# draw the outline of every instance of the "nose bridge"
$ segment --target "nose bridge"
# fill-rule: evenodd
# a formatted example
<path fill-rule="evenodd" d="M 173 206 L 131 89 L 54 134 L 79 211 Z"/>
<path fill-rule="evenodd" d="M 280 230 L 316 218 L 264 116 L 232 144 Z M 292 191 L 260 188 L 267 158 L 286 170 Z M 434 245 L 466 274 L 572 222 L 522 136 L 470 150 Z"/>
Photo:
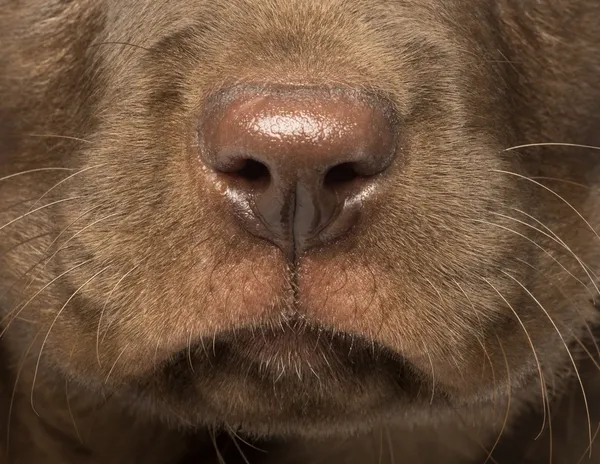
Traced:
<path fill-rule="evenodd" d="M 245 0 L 235 7 L 243 22 L 251 23 L 253 27 L 244 27 L 243 43 L 255 51 L 266 61 L 276 57 L 297 65 L 303 63 L 308 64 L 312 71 L 317 71 L 320 66 L 314 66 L 325 57 L 332 58 L 341 51 L 348 48 L 350 35 L 356 35 L 363 30 L 358 27 L 362 22 L 352 8 L 348 8 L 348 0 L 288 0 L 279 2 L 250 0 Z M 246 5 L 250 13 L 241 14 L 239 9 Z M 271 61 L 271 65 L 276 66 L 282 62 Z M 261 7 L 256 7 L 259 2 Z"/>
<path fill-rule="evenodd" d="M 371 16 L 374 8 L 381 10 L 385 4 L 385 0 L 371 2 L 340 0 L 288 0 L 279 2 L 270 0 L 233 0 L 228 2 L 220 2 L 216 8 L 206 11 L 195 20 L 197 32 L 198 53 L 194 60 L 194 66 L 199 70 L 198 77 L 200 85 L 208 79 L 210 83 L 204 90 L 210 92 L 219 87 L 251 83 L 311 85 L 320 86 L 338 85 L 350 88 L 389 89 L 391 84 L 382 71 L 390 67 L 390 57 L 397 59 L 398 55 L 394 41 L 381 33 L 382 24 Z M 215 37 L 219 37 L 219 48 L 215 43 Z M 204 27 L 208 21 L 210 28 Z"/>

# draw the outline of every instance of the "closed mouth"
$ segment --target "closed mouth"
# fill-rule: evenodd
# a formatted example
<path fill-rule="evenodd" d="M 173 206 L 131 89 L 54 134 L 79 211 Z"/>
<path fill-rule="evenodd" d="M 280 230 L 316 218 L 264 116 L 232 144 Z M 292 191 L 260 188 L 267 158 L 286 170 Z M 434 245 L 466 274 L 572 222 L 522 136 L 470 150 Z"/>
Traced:
<path fill-rule="evenodd" d="M 414 366 L 401 355 L 375 342 L 356 335 L 334 331 L 309 324 L 297 317 L 277 326 L 261 326 L 216 334 L 212 337 L 205 337 L 177 353 L 164 366 L 165 370 L 174 369 L 188 371 L 188 380 L 192 383 L 197 375 L 205 382 L 212 377 L 219 378 L 224 374 L 231 381 L 252 381 L 264 385 L 265 389 L 280 388 L 306 392 L 310 390 L 310 385 L 319 386 L 316 391 L 321 391 L 329 385 L 336 384 L 358 389 L 374 381 L 386 384 L 392 390 L 403 396 L 419 396 L 427 390 L 427 382 Z"/>

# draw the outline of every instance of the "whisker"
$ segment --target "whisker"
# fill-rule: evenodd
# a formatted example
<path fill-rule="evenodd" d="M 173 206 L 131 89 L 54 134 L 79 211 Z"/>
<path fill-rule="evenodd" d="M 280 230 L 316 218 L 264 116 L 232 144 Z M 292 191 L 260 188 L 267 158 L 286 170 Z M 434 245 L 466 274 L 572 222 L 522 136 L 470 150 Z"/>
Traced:
<path fill-rule="evenodd" d="M 534 357 L 538 371 L 540 381 L 543 412 L 543 422 L 540 430 L 535 439 L 537 440 L 542 434 L 546 425 L 546 416 L 548 395 L 545 386 L 545 379 L 541 365 L 531 337 L 522 320 L 516 311 L 510 303 L 505 297 L 487 278 L 483 278 L 484 283 L 485 282 L 496 292 L 509 308 L 517 320 L 523 330 Z"/>
<path fill-rule="evenodd" d="M 237 439 L 249 447 L 259 452 L 263 453 L 267 453 L 267 450 L 260 448 L 244 439 L 238 434 L 228 425 L 227 424 L 227 428 L 237 437 Z"/>
<path fill-rule="evenodd" d="M 216 434 L 214 428 L 211 428 L 210 433 L 211 439 L 214 449 L 216 453 L 219 464 L 226 464 L 226 463 L 219 449 L 218 442 L 217 444 Z"/>
<path fill-rule="evenodd" d="M 564 198 L 553 190 L 539 182 L 536 181 L 526 176 L 516 173 L 508 171 L 498 170 L 492 170 L 493 172 L 502 173 L 514 176 L 521 179 L 526 180 L 542 188 L 550 193 L 556 197 L 560 200 L 566 205 L 579 217 L 594 234 L 600 240 L 600 235 L 574 206 Z"/>
<path fill-rule="evenodd" d="M 44 256 L 34 265 L 27 269 L 13 284 L 11 288 L 20 282 L 29 275 L 30 277 L 29 282 L 26 284 L 25 289 L 28 289 L 33 283 L 35 279 L 33 272 L 40 265 L 44 263 L 40 271 L 41 272 L 45 269 L 47 265 L 50 258 L 47 257 L 46 254 L 51 249 L 64 233 L 66 233 L 70 227 L 72 227 L 76 222 L 89 213 L 99 207 L 94 207 L 81 214 L 81 215 L 64 228 L 52 241 L 45 249 L 43 252 Z M 66 246 L 63 250 L 67 248 Z"/>
<path fill-rule="evenodd" d="M 595 295 L 590 291 L 587 285 L 572 273 L 555 257 L 546 249 L 530 238 L 523 234 L 508 227 L 493 222 L 476 219 L 473 221 L 489 225 L 494 226 L 515 234 L 526 240 L 535 246 L 551 258 L 555 262 L 570 276 L 590 292 L 591 297 Z M 597 289 L 597 287 L 592 276 L 587 271 L 587 269 L 572 250 L 561 243 L 557 242 L 558 244 L 562 246 L 573 255 L 573 256 L 580 264 L 588 276 L 593 286 Z M 545 235 L 547 235 L 542 231 L 526 223 L 515 218 L 498 213 L 495 213 L 506 219 L 509 219 L 534 229 Z M 548 236 L 548 237 L 556 242 L 553 238 Z M 597 293 L 600 293 L 599 289 Z"/>
<path fill-rule="evenodd" d="M 211 362 L 211 357 L 208 352 L 204 341 L 204 337 L 201 337 L 200 340 L 201 346 L 207 360 L 211 368 L 212 366 L 213 368 L 212 360 Z"/>
<path fill-rule="evenodd" d="M 10 461 L 9 457 L 10 443 L 10 434 L 11 428 L 12 416 L 16 395 L 18 384 L 24 367 L 26 363 L 26 360 L 31 350 L 35 344 L 39 335 L 41 334 L 41 330 L 39 330 L 34 337 L 33 340 L 19 361 L 19 367 L 16 374 L 15 379 L 14 385 L 12 390 L 11 397 L 8 410 L 7 427 L 6 444 L 6 458 Z"/>
<path fill-rule="evenodd" d="M 250 463 L 237 441 L 237 436 L 234 432 L 233 434 L 231 429 L 228 425 L 228 434 L 234 444 L 234 445 L 239 453 L 245 464 L 250 464 Z"/>
<path fill-rule="evenodd" d="M 158 358 L 158 353 L 161 343 L 161 337 L 159 333 L 157 341 L 155 345 L 154 355 L 153 362 L 153 369 L 156 370 L 157 370 L 159 365 Z"/>
<path fill-rule="evenodd" d="M 585 457 L 589 452 L 589 457 L 591 460 L 591 444 L 590 444 L 583 453 L 579 460 L 578 460 L 577 464 L 581 464 L 585 458 Z M 599 423 L 594 434 L 592 442 L 593 441 L 594 443 L 596 439 L 600 430 L 600 421 Z"/>
<path fill-rule="evenodd" d="M 501 439 L 503 435 L 507 425 L 510 413 L 511 405 L 511 393 L 512 389 L 509 364 L 506 354 L 500 339 L 496 336 L 498 342 L 504 358 L 506 367 L 507 379 L 507 386 L 508 390 L 506 411 L 502 426 L 499 434 L 486 459 L 483 464 L 487 464 L 493 458 L 493 454 Z"/>
<path fill-rule="evenodd" d="M 189 366 L 191 371 L 194 376 L 195 374 L 195 370 L 193 364 L 191 349 L 192 339 L 192 335 L 191 330 L 188 335 L 187 346 L 187 357 Z"/>
<path fill-rule="evenodd" d="M 93 143 L 89 140 L 72 136 L 53 134 L 39 134 L 31 133 L 29 134 L 23 134 L 26 136 L 36 138 L 50 138 L 63 139 L 67 140 L 76 141 L 88 144 L 89 144 Z"/>
<path fill-rule="evenodd" d="M 583 317 L 578 309 L 577 305 L 567 293 L 565 293 L 561 286 L 557 285 L 542 272 L 534 266 L 527 262 L 519 258 L 515 258 L 524 264 L 529 267 L 546 280 L 549 284 L 551 286 L 557 289 L 565 299 L 569 301 L 572 306 L 573 310 L 580 316 L 590 337 L 590 338 L 594 345 L 600 358 L 600 348 L 598 344 L 590 326 L 589 322 Z M 574 336 L 575 339 L 579 341 L 579 339 Z"/>
<path fill-rule="evenodd" d="M 552 230 L 537 218 L 517 208 L 512 208 L 517 212 L 533 220 L 534 221 L 546 230 L 555 238 L 557 242 L 565 248 L 578 262 L 582 267 L 586 274 L 591 280 L 595 290 L 599 293 L 598 288 L 595 283 L 595 280 L 598 280 L 598 276 L 587 263 L 583 262 L 561 238 Z M 589 276 L 591 272 L 592 276 Z"/>
<path fill-rule="evenodd" d="M 547 142 L 542 143 L 532 143 L 514 146 L 509 148 L 504 149 L 503 151 L 512 151 L 525 148 L 542 147 L 563 147 L 578 148 L 596 150 L 600 150 L 600 146 L 594 146 L 590 145 L 569 143 Z"/>
<path fill-rule="evenodd" d="M 3 205 L 4 207 L 0 211 L 0 213 L 7 213 L 18 207 L 24 206 L 31 203 L 31 204 L 35 202 L 39 197 L 35 196 L 36 197 L 31 197 L 23 199 Z"/>
<path fill-rule="evenodd" d="M 49 257 L 47 259 L 42 268 L 42 271 L 57 255 L 57 254 L 64 250 L 70 242 L 86 231 L 98 224 L 104 221 L 112 218 L 123 213 L 121 212 L 115 212 L 96 220 L 85 226 L 70 237 Z"/>
<path fill-rule="evenodd" d="M 493 394 L 493 398 L 494 406 L 496 403 L 496 387 L 497 383 L 496 381 L 495 372 L 492 360 L 485 346 L 484 340 L 482 340 L 479 336 L 475 335 L 475 337 L 482 348 L 484 355 L 487 359 L 490 366 L 492 375 L 492 379 L 494 386 Z M 479 313 L 471 299 L 463 288 L 456 279 L 452 279 L 454 283 L 459 289 L 465 297 L 469 303 L 478 321 L 480 328 L 482 334 L 483 332 L 483 324 Z M 485 364 L 485 359 L 482 366 L 482 377 L 483 379 Z"/>
<path fill-rule="evenodd" d="M 34 299 L 46 289 L 55 282 L 67 274 L 94 260 L 92 258 L 77 265 L 62 273 L 53 279 L 32 296 L 26 303 L 19 308 L 19 305 L 18 305 L 0 320 L 0 326 L 18 309 L 18 311 L 14 317 L 10 320 L 6 326 L 0 333 L 0 338 L 2 338 L 8 329 L 12 322 Z"/>
<path fill-rule="evenodd" d="M 3 257 L 18 249 L 20 247 L 27 244 L 39 239 L 40 239 L 52 234 L 50 232 L 46 232 L 46 233 L 41 234 L 28 238 L 25 240 L 14 245 L 9 248 L 3 250 L 3 253 L 0 254 L 0 257 Z"/>
<path fill-rule="evenodd" d="M 574 339 L 584 351 L 588 357 L 597 369 L 600 371 L 600 366 L 599 362 L 595 359 L 593 355 L 582 340 L 575 335 L 571 330 L 570 333 Z"/>
<path fill-rule="evenodd" d="M 590 189 L 591 187 L 587 185 L 577 182 L 559 178 L 544 176 L 531 176 L 528 178 L 536 180 L 546 180 L 559 182 L 579 187 L 586 189 Z"/>
<path fill-rule="evenodd" d="M 4 229 L 14 223 L 32 214 L 49 207 L 65 202 L 77 200 L 82 198 L 82 196 L 72 197 L 66 198 L 49 203 L 28 212 L 10 221 L 4 225 L 0 227 L 0 231 Z"/>
<path fill-rule="evenodd" d="M 555 322 L 545 308 L 533 294 L 517 279 L 505 271 L 500 271 L 510 278 L 522 288 L 533 300 L 540 308 L 549 320 L 562 342 L 566 350 L 572 364 L 582 392 L 583 399 L 585 406 L 588 424 L 588 431 L 590 446 L 591 448 L 592 437 L 591 418 L 587 396 L 584 385 L 575 361 L 563 336 Z"/>
<path fill-rule="evenodd" d="M 430 354 L 428 349 L 426 347 L 426 343 L 425 345 L 425 352 L 429 360 L 432 376 L 432 388 L 430 401 L 430 405 L 432 405 L 434 401 L 435 389 L 435 374 L 433 362 Z"/>
<path fill-rule="evenodd" d="M 443 307 L 448 307 L 445 299 L 443 298 L 442 293 L 433 283 L 428 277 L 423 279 L 430 285 L 437 295 L 438 298 Z M 446 326 L 449 335 L 451 334 L 460 333 L 460 328 L 457 327 L 458 330 L 454 330 L 455 324 L 451 324 L 447 321 Z M 473 335 L 476 335 L 475 330 L 473 330 Z"/>
<path fill-rule="evenodd" d="M 76 423 L 74 415 L 71 407 L 69 395 L 68 390 L 69 381 L 68 377 L 65 376 L 65 394 L 68 412 L 78 439 L 81 444 L 84 444 L 82 437 L 79 431 L 79 429 Z"/>
<path fill-rule="evenodd" d="M 12 283 L 4 292 L 0 294 L 0 301 L 14 289 L 18 283 L 38 266 L 43 260 L 43 258 L 31 266 Z M 4 318 L 0 319 L 0 327 L 6 318 L 16 310 L 14 307 Z M 2 336 L 2 331 L 0 331 L 0 339 Z"/>
<path fill-rule="evenodd" d="M 47 168 L 38 168 L 20 172 L 11 174 L 0 178 L 0 182 L 13 178 L 20 176 L 38 172 L 59 171 L 75 171 L 75 169 L 55 167 L 49 167 Z"/>
<path fill-rule="evenodd" d="M 64 228 L 53 240 L 49 245 L 46 250 L 47 251 L 52 248 L 69 229 L 77 222 L 88 214 L 100 208 L 99 204 L 87 210 L 82 213 Z"/>
<path fill-rule="evenodd" d="M 133 268 L 123 275 L 111 290 L 106 299 L 102 309 L 99 317 L 96 338 L 96 353 L 98 364 L 101 368 L 101 363 L 99 351 L 100 341 L 100 335 L 102 320 L 106 310 L 107 306 L 111 299 L 113 294 L 122 281 L 126 278 L 140 266 L 136 264 Z M 106 330 L 101 342 L 103 342 L 106 336 Z"/>
<path fill-rule="evenodd" d="M 507 63 L 516 73 L 520 73 L 519 72 L 516 66 L 514 65 L 518 62 L 514 62 L 509 59 L 500 49 L 497 49 L 497 50 L 501 56 L 502 56 L 503 60 L 496 60 L 496 62 L 503 63 Z"/>
<path fill-rule="evenodd" d="M 105 164 L 96 165 L 84 168 L 72 174 L 61 180 L 54 185 L 49 189 L 41 196 L 36 201 L 31 208 L 33 208 L 44 198 L 55 189 L 67 181 L 72 179 L 77 176 L 87 172 L 94 169 L 105 166 Z"/>
<path fill-rule="evenodd" d="M 121 350 L 119 354 L 116 358 L 107 375 L 104 380 L 104 384 L 107 385 L 110 378 L 118 362 L 121 358 L 130 345 L 130 343 L 127 343 Z"/>
<path fill-rule="evenodd" d="M 586 320 L 586 329 L 591 340 L 596 350 L 596 352 L 599 358 L 600 358 L 600 345 L 599 347 L 598 342 L 596 339 L 590 326 Z"/>
<path fill-rule="evenodd" d="M 34 405 L 34 391 L 38 373 L 42 355 L 43 350 L 47 342 L 51 332 L 58 319 L 63 312 L 67 306 L 78 293 L 88 284 L 94 279 L 101 274 L 107 270 L 111 266 L 107 266 L 99 271 L 90 278 L 74 291 L 71 295 L 63 305 L 56 315 L 51 324 L 42 343 L 39 353 L 33 378 L 31 392 L 30 400 L 33 411 L 39 416 L 39 415 Z"/>

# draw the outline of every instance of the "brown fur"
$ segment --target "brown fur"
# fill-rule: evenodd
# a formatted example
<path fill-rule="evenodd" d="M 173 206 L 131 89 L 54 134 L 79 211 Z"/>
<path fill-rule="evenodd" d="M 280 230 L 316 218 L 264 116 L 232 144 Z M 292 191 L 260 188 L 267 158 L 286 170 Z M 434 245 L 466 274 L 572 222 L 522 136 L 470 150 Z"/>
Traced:
<path fill-rule="evenodd" d="M 257 0 L 128 1 L 0 0 L 0 349 L 2 353 L 0 389 L 0 463 L 168 463 L 242 459 L 234 441 L 217 437 L 223 431 L 266 441 L 267 454 L 242 445 L 251 462 L 314 463 L 479 463 L 493 450 L 495 462 L 549 462 L 551 440 L 553 462 L 573 464 L 583 456 L 600 418 L 596 411 L 597 356 L 593 333 L 599 317 L 592 301 L 597 296 L 600 218 L 597 150 L 565 146 L 508 147 L 538 143 L 594 144 L 600 104 L 600 4 L 595 0 L 485 1 L 449 0 Z M 401 118 L 401 155 L 365 208 L 364 219 L 346 238 L 289 264 L 275 247 L 241 232 L 199 161 L 196 145 L 197 121 L 204 102 L 218 90 L 237 83 L 287 83 L 368 89 L 391 100 Z M 583 385 L 592 417 L 581 403 Z"/>

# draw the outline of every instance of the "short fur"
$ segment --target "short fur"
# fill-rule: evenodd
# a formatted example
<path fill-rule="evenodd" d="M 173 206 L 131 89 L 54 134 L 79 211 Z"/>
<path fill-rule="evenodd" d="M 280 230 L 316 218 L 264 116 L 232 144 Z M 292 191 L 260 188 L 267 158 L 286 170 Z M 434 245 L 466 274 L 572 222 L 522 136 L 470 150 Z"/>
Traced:
<path fill-rule="evenodd" d="M 253 463 L 471 463 L 488 462 L 575 463 L 582 457 L 600 463 L 600 453 L 587 449 L 599 426 L 596 342 L 600 215 L 600 151 L 575 145 L 594 145 L 600 114 L 600 3 L 596 0 L 174 0 L 0 0 L 0 419 L 0 463 L 116 463 L 243 462 L 242 453 Z M 366 206 L 362 221 L 342 240 L 288 263 L 276 248 L 241 231 L 199 160 L 195 141 L 202 104 L 219 90 L 237 84 L 279 83 L 367 89 L 391 100 L 401 118 L 399 156 Z M 266 454 L 240 442 L 239 435 L 260 444 Z"/>

